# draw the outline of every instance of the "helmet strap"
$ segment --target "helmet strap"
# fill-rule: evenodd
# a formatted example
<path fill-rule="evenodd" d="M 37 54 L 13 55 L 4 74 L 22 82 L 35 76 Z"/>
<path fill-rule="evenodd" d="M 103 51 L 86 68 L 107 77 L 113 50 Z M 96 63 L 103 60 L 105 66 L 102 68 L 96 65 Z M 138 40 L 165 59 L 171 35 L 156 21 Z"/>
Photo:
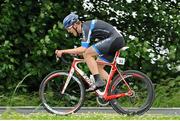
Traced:
<path fill-rule="evenodd" d="M 80 32 L 79 34 L 77 30 L 73 25 L 72 27 L 76 32 L 78 36 L 80 36 Z"/>

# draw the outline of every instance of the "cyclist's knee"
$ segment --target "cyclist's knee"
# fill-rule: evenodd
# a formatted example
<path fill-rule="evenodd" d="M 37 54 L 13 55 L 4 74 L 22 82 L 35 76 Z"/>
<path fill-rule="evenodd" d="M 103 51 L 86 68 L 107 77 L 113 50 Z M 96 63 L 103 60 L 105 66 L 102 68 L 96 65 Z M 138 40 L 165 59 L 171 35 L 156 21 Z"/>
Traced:
<path fill-rule="evenodd" d="M 97 56 L 97 54 L 91 47 L 87 49 L 83 54 L 83 56 L 84 58 Z"/>
<path fill-rule="evenodd" d="M 83 54 L 83 57 L 86 58 L 87 58 L 88 54 L 87 55 L 86 50 Z"/>

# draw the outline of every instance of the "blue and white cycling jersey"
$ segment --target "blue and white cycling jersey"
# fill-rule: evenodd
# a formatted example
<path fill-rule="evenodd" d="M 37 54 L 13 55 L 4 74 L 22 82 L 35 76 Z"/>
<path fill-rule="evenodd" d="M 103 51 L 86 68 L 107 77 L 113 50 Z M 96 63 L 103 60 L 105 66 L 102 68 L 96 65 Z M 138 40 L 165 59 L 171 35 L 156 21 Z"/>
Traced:
<path fill-rule="evenodd" d="M 82 28 L 82 32 L 83 38 L 81 44 L 83 47 L 88 48 L 90 45 L 92 39 L 94 41 L 95 39 L 102 40 L 103 40 L 111 36 L 112 35 L 116 34 L 119 35 L 119 34 L 116 30 L 112 25 L 101 20 L 90 20 L 92 21 L 87 21 L 83 23 Z"/>
<path fill-rule="evenodd" d="M 101 20 L 90 20 L 92 21 L 87 21 L 82 24 L 82 35 L 83 37 L 81 42 L 81 46 L 85 48 L 87 48 L 90 46 L 92 46 L 99 55 L 101 59 L 105 61 L 110 62 L 112 61 L 116 51 L 123 47 L 125 43 L 124 44 L 124 40 L 121 34 L 110 24 Z M 97 40 L 99 41 L 94 41 Z"/>

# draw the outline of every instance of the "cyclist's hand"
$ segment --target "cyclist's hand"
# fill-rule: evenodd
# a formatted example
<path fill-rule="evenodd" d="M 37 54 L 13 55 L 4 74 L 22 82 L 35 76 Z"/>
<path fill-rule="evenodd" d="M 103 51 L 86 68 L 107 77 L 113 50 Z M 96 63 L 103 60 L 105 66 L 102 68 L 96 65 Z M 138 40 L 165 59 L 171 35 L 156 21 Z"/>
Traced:
<path fill-rule="evenodd" d="M 61 57 L 63 53 L 63 51 L 61 50 L 56 50 L 55 52 L 56 56 Z"/>

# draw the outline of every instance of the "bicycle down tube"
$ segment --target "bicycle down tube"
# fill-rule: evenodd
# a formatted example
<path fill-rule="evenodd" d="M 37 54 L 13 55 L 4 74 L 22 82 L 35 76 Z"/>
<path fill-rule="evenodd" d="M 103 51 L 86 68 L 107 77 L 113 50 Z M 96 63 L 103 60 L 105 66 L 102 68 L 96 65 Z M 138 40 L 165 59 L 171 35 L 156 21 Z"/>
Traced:
<path fill-rule="evenodd" d="M 68 77 L 62 90 L 61 94 L 65 94 L 64 93 L 70 81 L 72 76 L 73 76 L 74 72 L 74 68 L 71 68 L 69 73 L 68 76 Z"/>

